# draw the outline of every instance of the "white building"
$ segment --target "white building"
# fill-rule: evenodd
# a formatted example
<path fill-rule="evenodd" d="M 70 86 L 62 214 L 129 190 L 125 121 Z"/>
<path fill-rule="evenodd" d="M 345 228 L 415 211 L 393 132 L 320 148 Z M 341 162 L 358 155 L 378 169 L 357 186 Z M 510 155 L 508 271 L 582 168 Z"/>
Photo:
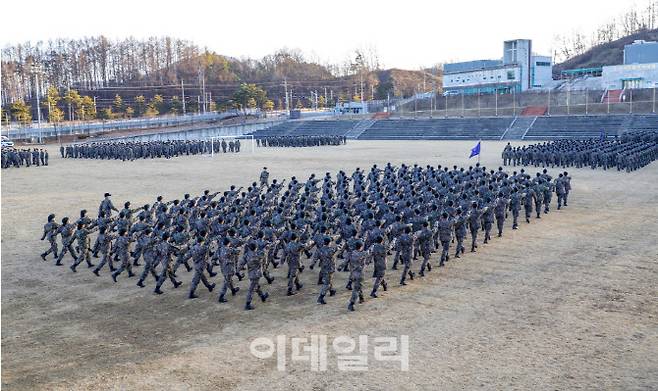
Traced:
<path fill-rule="evenodd" d="M 560 88 L 602 90 L 618 90 L 648 88 L 658 87 L 658 42 L 637 41 L 624 47 L 624 63 L 619 65 L 604 66 L 596 68 L 589 68 L 575 69 L 562 71 L 562 77 L 569 80 Z"/>
<path fill-rule="evenodd" d="M 535 88 L 544 88 L 552 82 L 552 58 L 548 56 L 541 56 L 532 53 L 532 41 L 525 39 L 504 41 L 502 60 L 480 60 L 448 64 L 444 65 L 443 87 L 445 94 L 458 94 L 499 93 L 509 93 L 513 91 L 520 92 Z"/>

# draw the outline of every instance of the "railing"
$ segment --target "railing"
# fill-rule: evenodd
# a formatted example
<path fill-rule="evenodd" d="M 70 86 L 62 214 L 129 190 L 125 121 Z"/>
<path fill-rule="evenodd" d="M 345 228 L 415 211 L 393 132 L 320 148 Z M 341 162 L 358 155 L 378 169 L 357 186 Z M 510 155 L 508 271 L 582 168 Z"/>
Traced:
<path fill-rule="evenodd" d="M 2 134 L 12 139 L 19 140 L 40 140 L 47 138 L 71 135 L 89 135 L 120 130 L 133 129 L 139 129 L 189 125 L 202 122 L 226 119 L 233 117 L 249 115 L 259 115 L 261 110 L 255 109 L 248 109 L 246 110 L 233 110 L 217 113 L 216 112 L 210 113 L 180 116 L 175 116 L 121 120 L 93 121 L 78 123 L 53 124 L 47 123 L 42 123 L 41 126 L 34 124 L 23 126 L 11 125 L 13 126 L 3 127 Z"/>

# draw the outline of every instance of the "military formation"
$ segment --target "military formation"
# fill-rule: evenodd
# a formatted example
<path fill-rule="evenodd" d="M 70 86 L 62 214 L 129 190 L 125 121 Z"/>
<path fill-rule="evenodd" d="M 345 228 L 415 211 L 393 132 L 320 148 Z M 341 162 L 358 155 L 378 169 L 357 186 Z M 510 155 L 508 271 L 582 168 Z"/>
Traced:
<path fill-rule="evenodd" d="M 60 153 L 62 158 L 86 159 L 98 159 L 132 161 L 139 159 L 170 158 L 188 155 L 210 154 L 212 151 L 216 154 L 223 153 L 239 153 L 241 149 L 240 139 L 231 139 L 227 141 L 222 139 L 213 141 L 209 140 L 173 140 L 140 142 L 142 141 L 110 141 L 75 144 L 60 146 Z"/>
<path fill-rule="evenodd" d="M 303 147 L 326 146 L 337 146 L 346 144 L 346 136 L 327 136 L 269 136 L 256 138 L 257 146 L 262 147 Z"/>
<path fill-rule="evenodd" d="M 17 149 L 15 148 L 2 148 L 1 159 L 1 165 L 2 169 L 12 168 L 29 167 L 34 166 L 38 167 L 43 166 L 48 166 L 49 156 L 47 150 L 38 148 Z"/>
<path fill-rule="evenodd" d="M 155 294 L 164 294 L 166 283 L 175 289 L 183 284 L 183 273 L 191 274 L 187 297 L 196 298 L 200 282 L 211 293 L 221 283 L 216 299 L 220 303 L 233 299 L 245 288 L 245 310 L 254 309 L 254 294 L 264 303 L 269 296 L 265 286 L 274 283 L 273 269 L 286 267 L 284 277 L 288 295 L 294 295 L 304 287 L 299 274 L 314 270 L 313 283 L 317 282 L 317 304 L 325 304 L 338 292 L 336 274 L 344 272 L 347 277 L 344 288 L 351 291 L 347 304 L 350 311 L 365 301 L 364 294 L 371 268 L 370 298 L 374 299 L 389 288 L 389 277 L 403 286 L 416 281 L 452 259 L 464 258 L 467 249 L 474 253 L 495 236 L 502 237 L 507 227 L 519 229 L 519 215 L 528 223 L 550 212 L 556 197 L 557 209 L 566 208 L 571 187 L 571 179 L 566 171 L 553 178 L 546 169 L 532 176 L 523 171 L 509 173 L 500 168 L 490 171 L 479 165 L 467 168 L 408 165 L 393 166 L 389 163 L 382 168 L 374 165 L 368 170 L 357 169 L 349 174 L 343 171 L 318 177 L 312 174 L 304 183 L 293 176 L 289 181 L 272 179 L 264 167 L 258 180 L 246 189 L 231 186 L 228 191 L 211 193 L 208 189 L 196 197 L 186 194 L 180 199 L 165 201 L 161 195 L 151 204 L 136 207 L 126 201 L 120 210 L 114 204 L 110 194 L 106 193 L 94 217 L 83 209 L 76 220 L 48 215 L 41 239 L 50 244 L 41 256 L 44 261 L 51 255 L 58 266 L 70 258 L 70 269 L 76 273 L 83 263 L 98 277 L 108 272 L 115 282 L 124 276 L 137 277 L 137 287 L 152 286 Z"/>
<path fill-rule="evenodd" d="M 517 165 L 541 167 L 573 167 L 580 168 L 584 167 L 599 168 L 606 170 L 615 168 L 619 171 L 632 172 L 649 164 L 658 158 L 658 131 L 637 131 L 624 133 L 621 137 L 613 139 L 605 139 L 597 138 L 581 140 L 573 139 L 564 139 L 519 147 L 513 147 L 508 143 L 502 153 L 503 165 Z"/>

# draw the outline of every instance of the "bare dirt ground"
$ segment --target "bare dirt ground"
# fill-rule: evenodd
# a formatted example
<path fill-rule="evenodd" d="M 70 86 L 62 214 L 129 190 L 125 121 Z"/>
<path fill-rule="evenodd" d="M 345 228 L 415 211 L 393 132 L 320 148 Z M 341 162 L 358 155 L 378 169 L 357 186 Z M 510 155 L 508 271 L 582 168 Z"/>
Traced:
<path fill-rule="evenodd" d="M 129 199 L 134 206 L 152 202 L 159 193 L 169 200 L 208 189 L 225 190 L 230 184 L 249 185 L 266 165 L 274 177 L 307 177 L 311 173 L 369 167 L 372 163 L 474 164 L 465 157 L 475 142 L 351 142 L 345 147 L 258 150 L 256 154 L 151 160 L 134 163 L 59 159 L 57 149 L 51 148 L 51 167 L 2 171 L 2 388 L 8 390 L 57 389 L 205 389 L 212 390 L 245 389 L 289 390 L 358 389 L 658 389 L 658 163 L 631 174 L 571 168 L 573 191 L 569 207 L 505 232 L 504 236 L 468 255 L 404 287 L 397 286 L 398 272 L 388 272 L 392 288 L 349 313 L 346 309 L 345 273 L 336 276 L 339 293 L 325 306 L 316 305 L 316 273 L 304 271 L 302 294 L 286 298 L 282 268 L 278 268 L 268 303 L 256 302 L 256 311 L 244 312 L 244 290 L 226 304 L 217 304 L 215 294 L 199 288 L 200 299 L 185 300 L 191 275 L 181 271 L 185 285 L 176 291 L 168 284 L 164 296 L 153 295 L 153 280 L 142 290 L 123 274 L 115 285 L 107 272 L 99 279 L 82 266 L 77 274 L 39 258 L 47 243 L 38 240 L 48 212 L 76 217 L 82 207 L 95 214 L 103 193 L 112 192 L 116 206 Z M 277 371 L 275 359 L 258 359 L 249 354 L 249 344 L 255 337 L 306 337 L 314 335 L 340 336 L 409 336 L 409 371 L 404 372 L 395 364 L 369 360 L 367 372 L 337 371 L 336 356 L 329 351 L 327 371 L 313 372 L 308 362 L 288 362 L 287 372 Z M 499 166 L 502 143 L 484 142 L 482 163 L 492 168 Z M 372 282 L 367 280 L 364 291 L 368 293 Z"/>

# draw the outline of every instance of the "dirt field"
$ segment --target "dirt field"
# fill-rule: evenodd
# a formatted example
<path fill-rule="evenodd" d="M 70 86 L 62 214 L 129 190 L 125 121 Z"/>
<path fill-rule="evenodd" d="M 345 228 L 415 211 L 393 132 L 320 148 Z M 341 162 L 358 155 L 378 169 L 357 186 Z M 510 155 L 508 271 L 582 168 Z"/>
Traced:
<path fill-rule="evenodd" d="M 55 148 L 50 151 L 51 167 L 2 171 L 2 388 L 8 390 L 59 389 L 207 389 L 328 390 L 339 389 L 622 389 L 658 389 L 658 163 L 632 174 L 571 169 L 573 191 L 569 207 L 526 224 L 472 253 L 405 287 L 397 287 L 398 272 L 389 275 L 392 289 L 358 307 L 354 314 L 346 311 L 345 273 L 337 275 L 338 294 L 325 306 L 316 305 L 316 273 L 302 273 L 305 286 L 299 295 L 286 297 L 282 268 L 276 269 L 270 300 L 249 312 L 244 312 L 244 290 L 226 304 L 218 304 L 216 294 L 199 288 L 200 299 L 185 300 L 191 275 L 181 270 L 185 285 L 176 291 L 166 284 L 164 296 L 153 295 L 153 280 L 145 290 L 123 275 L 115 285 L 107 272 L 99 279 L 81 265 L 77 275 L 38 258 L 48 243 L 39 241 L 47 213 L 76 217 L 82 207 L 94 215 L 104 192 L 111 192 L 116 206 L 129 199 L 134 206 L 152 202 L 159 193 L 170 199 L 209 190 L 223 190 L 233 183 L 246 186 L 258 177 L 261 167 L 268 166 L 272 178 L 296 176 L 305 179 L 311 173 L 369 167 L 372 163 L 471 164 L 466 157 L 474 142 L 350 142 L 348 146 L 306 149 L 274 149 L 229 156 L 164 159 L 133 163 L 60 159 Z M 307 337 L 314 334 L 329 336 L 409 336 L 409 371 L 400 371 L 399 365 L 369 359 L 367 372 L 339 372 L 330 345 L 327 371 L 312 372 L 308 362 L 288 362 L 286 372 L 277 371 L 275 358 L 258 360 L 249 353 L 250 342 L 257 337 Z M 502 143 L 484 142 L 482 163 L 492 168 L 499 166 Z M 364 291 L 368 292 L 372 282 L 367 279 Z"/>

